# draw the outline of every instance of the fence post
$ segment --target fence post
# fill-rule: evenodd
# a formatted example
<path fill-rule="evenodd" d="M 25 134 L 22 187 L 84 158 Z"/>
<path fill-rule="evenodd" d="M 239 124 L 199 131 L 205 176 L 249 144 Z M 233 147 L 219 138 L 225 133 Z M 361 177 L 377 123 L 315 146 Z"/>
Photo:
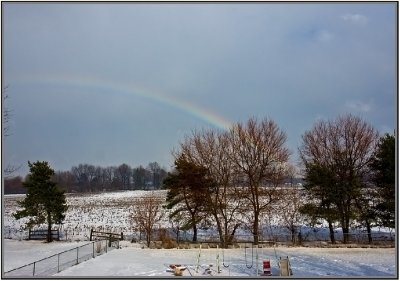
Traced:
<path fill-rule="evenodd" d="M 33 265 L 33 276 L 35 276 L 35 266 L 36 262 L 34 262 Z"/>
<path fill-rule="evenodd" d="M 58 254 L 58 261 L 57 272 L 60 272 L 59 268 L 60 262 L 60 254 Z"/>
<path fill-rule="evenodd" d="M 77 259 L 76 264 L 78 264 L 79 260 L 79 247 L 77 247 Z"/>
<path fill-rule="evenodd" d="M 92 241 L 92 237 L 93 229 L 91 229 L 90 236 L 90 241 Z"/>

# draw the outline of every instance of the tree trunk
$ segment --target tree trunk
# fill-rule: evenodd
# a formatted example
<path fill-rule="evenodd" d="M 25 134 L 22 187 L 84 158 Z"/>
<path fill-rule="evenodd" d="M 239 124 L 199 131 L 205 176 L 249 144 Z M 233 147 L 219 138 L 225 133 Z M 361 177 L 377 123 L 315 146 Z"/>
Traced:
<path fill-rule="evenodd" d="M 253 231 L 254 241 L 253 243 L 254 245 L 258 245 L 259 243 L 259 226 L 258 222 L 259 216 L 258 212 L 255 212 L 255 215 L 253 225 Z"/>
<path fill-rule="evenodd" d="M 343 244 L 348 244 L 349 242 L 349 228 L 347 226 L 343 226 L 342 228 L 343 236 Z"/>
<path fill-rule="evenodd" d="M 372 242 L 371 226 L 370 222 L 367 220 L 366 223 L 367 231 L 368 239 L 368 243 L 371 244 Z"/>
<path fill-rule="evenodd" d="M 334 233 L 333 225 L 331 220 L 328 220 L 329 227 L 330 237 L 331 243 L 334 244 L 336 243 Z"/>
<path fill-rule="evenodd" d="M 148 227 L 148 225 L 145 225 L 144 228 L 145 235 L 146 237 L 146 241 L 147 247 L 150 247 L 152 232 L 152 231 L 151 227 Z"/>
<path fill-rule="evenodd" d="M 293 245 L 297 244 L 296 243 L 296 229 L 293 225 L 291 228 L 291 240 Z"/>
<path fill-rule="evenodd" d="M 237 229 L 240 225 L 241 224 L 236 224 L 234 227 L 234 228 L 229 236 L 228 240 L 227 241 L 226 245 L 232 245 L 235 233 Z"/>
<path fill-rule="evenodd" d="M 300 228 L 298 235 L 298 245 L 302 246 L 302 240 L 303 242 L 301 230 Z"/>
<path fill-rule="evenodd" d="M 48 223 L 47 239 L 47 242 L 52 242 L 51 228 L 52 228 L 51 218 L 51 214 L 49 213 L 47 213 L 48 219 L 47 217 Z"/>
<path fill-rule="evenodd" d="M 147 247 L 150 247 L 151 238 L 151 234 L 150 233 L 146 233 L 146 239 Z"/>
<path fill-rule="evenodd" d="M 342 228 L 343 234 L 343 243 L 346 244 L 350 242 L 350 235 L 349 231 L 350 227 L 350 219 L 346 217 L 344 220 L 344 224 Z"/>
<path fill-rule="evenodd" d="M 223 248 L 227 248 L 228 242 L 229 244 L 228 238 L 229 240 L 228 235 L 228 226 L 226 220 L 224 223 L 224 236 L 222 241 L 221 239 L 221 244 Z"/>
<path fill-rule="evenodd" d="M 193 237 L 192 241 L 195 242 L 197 242 L 197 226 L 195 223 L 193 226 Z"/>
<path fill-rule="evenodd" d="M 217 229 L 219 234 L 220 242 L 222 246 L 225 244 L 225 239 L 226 233 L 225 231 L 225 234 L 224 234 L 221 223 L 218 217 L 218 213 L 215 211 L 214 210 L 213 215 L 217 225 Z M 226 223 L 225 225 L 225 230 L 226 228 Z"/>

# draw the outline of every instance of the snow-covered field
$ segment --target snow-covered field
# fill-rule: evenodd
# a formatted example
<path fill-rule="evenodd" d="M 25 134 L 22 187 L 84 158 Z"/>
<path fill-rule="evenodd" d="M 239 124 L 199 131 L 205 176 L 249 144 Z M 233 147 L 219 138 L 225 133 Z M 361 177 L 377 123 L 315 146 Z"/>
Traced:
<path fill-rule="evenodd" d="M 182 276 L 193 276 L 246 277 L 255 277 L 262 272 L 262 261 L 270 258 L 272 275 L 279 276 L 279 269 L 276 258 L 289 256 L 293 277 L 303 278 L 312 277 L 393 277 L 397 276 L 396 261 L 396 250 L 392 248 L 308 248 L 300 247 L 254 248 L 252 253 L 251 248 L 221 249 L 142 249 L 138 244 L 125 241 L 121 245 L 121 249 L 117 249 L 64 270 L 52 277 L 103 277 L 107 278 L 124 277 L 162 277 L 169 276 L 173 277 L 173 273 L 169 270 L 168 265 L 173 264 L 180 264 L 187 267 Z M 21 264 L 27 263 L 47 255 L 59 252 L 68 248 L 72 248 L 83 243 L 69 242 L 56 242 L 48 244 L 36 241 L 18 241 L 5 239 L 3 246 L 3 259 L 5 271 Z M 210 274 L 205 272 L 207 268 L 211 269 Z"/>
<path fill-rule="evenodd" d="M 235 276 L 256 276 L 262 272 L 262 260 L 271 259 L 272 275 L 279 275 L 279 270 L 276 258 L 289 256 L 294 277 L 332 277 L 336 276 L 345 277 L 397 277 L 396 258 L 396 248 L 335 248 L 277 247 L 246 249 L 242 248 L 230 249 L 168 249 L 149 249 L 139 244 L 130 242 L 130 237 L 133 233 L 130 218 L 132 211 L 132 199 L 150 191 L 126 191 L 118 192 L 80 195 L 74 194 L 67 194 L 67 203 L 69 207 L 64 223 L 61 227 L 62 241 L 47 243 L 40 241 L 25 241 L 27 233 L 23 228 L 24 220 L 17 221 L 11 216 L 17 207 L 16 200 L 21 200 L 24 195 L 10 195 L 4 196 L 4 206 L 2 232 L 2 268 L 3 272 L 25 265 L 63 251 L 89 243 L 89 233 L 92 228 L 100 231 L 123 232 L 127 240 L 120 242 L 121 249 L 117 249 L 66 269 L 54 275 L 61 277 L 72 276 L 89 277 L 94 276 L 98 277 L 161 276 L 173 276 L 172 272 L 167 271 L 169 264 L 182 264 L 188 268 L 182 274 L 186 276 L 202 276 L 211 263 L 211 275 L 224 277 Z M 162 225 L 166 227 L 170 227 L 167 214 Z M 161 196 L 166 196 L 165 191 L 156 191 Z M 205 232 L 200 229 L 200 235 Z"/>
<path fill-rule="evenodd" d="M 117 233 L 123 232 L 127 240 L 139 234 L 133 230 L 131 218 L 133 210 L 134 199 L 145 195 L 152 191 L 144 191 L 136 190 L 134 191 L 123 191 L 102 193 L 86 194 L 67 194 L 67 203 L 69 207 L 64 221 L 62 225 L 56 225 L 60 230 L 61 239 L 71 241 L 88 241 L 91 229 L 102 231 Z M 17 209 L 17 200 L 22 200 L 25 195 L 5 195 L 3 199 L 4 208 L 2 232 L 3 238 L 20 240 L 28 238 L 28 232 L 23 229 L 26 219 L 15 220 L 12 215 Z M 290 235 L 288 231 L 285 227 L 277 227 L 270 224 L 273 223 L 280 224 L 275 218 L 269 218 L 268 224 L 270 225 L 262 230 L 262 235 L 268 238 L 271 235 L 276 235 L 285 240 L 290 240 Z M 310 232 L 309 228 L 302 226 L 303 239 L 311 241 L 316 240 L 328 241 L 328 232 L 327 228 L 321 227 Z M 199 240 L 205 237 L 217 236 L 215 230 L 206 230 L 200 228 L 198 231 Z M 170 228 L 171 224 L 168 219 L 168 210 L 164 210 L 164 216 L 159 225 L 166 228 Z M 238 229 L 235 236 L 249 239 L 251 233 L 242 229 Z M 162 198 L 166 197 L 166 190 L 158 190 L 154 193 Z M 390 240 L 394 238 L 394 233 L 383 232 L 383 236 Z M 352 231 L 361 235 L 365 240 L 366 236 L 362 229 L 353 229 Z M 186 233 L 181 232 L 182 238 L 191 239 L 190 230 Z M 341 230 L 337 229 L 337 240 L 341 239 Z M 41 227 L 47 229 L 46 224 Z M 262 224 L 267 222 L 265 221 L 259 223 Z M 383 230 L 377 229 L 380 233 Z"/>
<path fill-rule="evenodd" d="M 92 228 L 100 231 L 104 231 L 127 234 L 132 233 L 132 228 L 130 219 L 132 212 L 132 199 L 149 193 L 151 191 L 123 191 L 119 192 L 102 193 L 88 194 L 67 194 L 67 203 L 69 207 L 63 225 L 59 228 L 63 239 L 74 241 L 81 240 L 87 240 Z M 15 220 L 12 215 L 17 209 L 17 200 L 22 200 L 25 195 L 4 195 L 4 211 L 3 215 L 4 223 L 2 231 L 5 238 L 19 239 L 23 239 L 27 237 L 27 232 L 22 229 L 27 219 Z M 155 191 L 160 196 L 166 197 L 166 191 Z M 167 224 L 168 222 L 167 215 L 165 217 Z"/>

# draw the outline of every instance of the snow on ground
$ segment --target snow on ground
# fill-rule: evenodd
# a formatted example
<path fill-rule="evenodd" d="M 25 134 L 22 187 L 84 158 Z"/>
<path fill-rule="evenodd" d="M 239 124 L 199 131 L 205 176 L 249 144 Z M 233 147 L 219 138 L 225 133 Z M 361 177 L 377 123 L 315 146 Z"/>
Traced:
<path fill-rule="evenodd" d="M 202 276 L 211 263 L 211 276 L 227 277 L 231 276 L 244 277 L 257 277 L 257 264 L 259 269 L 258 274 L 262 273 L 262 260 L 271 259 L 272 274 L 276 276 L 280 274 L 277 264 L 277 257 L 289 257 L 294 277 L 304 278 L 309 277 L 395 277 L 397 273 L 396 264 L 396 250 L 392 248 L 310 248 L 300 247 L 254 248 L 253 254 L 251 248 L 231 249 L 153 249 L 141 248 L 139 244 L 122 241 L 121 249 L 117 249 L 64 270 L 52 276 L 57 277 L 102 277 L 106 278 L 125 277 L 158 277 L 173 276 L 172 272 L 168 271 L 168 264 L 182 264 L 188 268 L 182 274 L 186 276 Z M 5 239 L 3 246 L 4 271 L 52 254 L 81 245 L 88 242 L 60 242 L 46 243 L 35 241 L 18 241 Z M 221 271 L 218 274 L 218 263 Z M 197 261 L 200 253 L 199 263 Z"/>
<path fill-rule="evenodd" d="M 67 203 L 69 207 L 62 225 L 54 225 L 54 228 L 60 228 L 60 240 L 80 241 L 89 239 L 91 229 L 108 232 L 119 233 L 124 232 L 125 239 L 129 240 L 138 235 L 134 230 L 132 224 L 132 216 L 134 200 L 138 198 L 153 192 L 153 191 L 136 190 L 134 191 L 121 191 L 94 193 L 76 194 L 71 193 L 66 195 Z M 28 238 L 28 231 L 24 228 L 27 218 L 17 220 L 12 216 L 18 208 L 17 200 L 22 200 L 25 195 L 5 195 L 3 203 L 4 207 L 2 231 L 3 238 L 20 240 Z M 268 218 L 268 224 L 265 218 L 261 219 L 260 224 L 263 237 L 262 239 L 267 240 L 273 235 L 287 241 L 290 241 L 290 234 L 287 229 L 275 221 L 279 216 Z M 301 226 L 304 241 L 320 240 L 325 241 L 329 239 L 329 234 L 328 229 L 324 227 L 312 228 Z M 217 237 L 218 235 L 215 228 L 205 229 L 198 229 L 198 240 L 212 236 Z M 394 234 L 384 229 L 374 229 L 376 236 L 385 236 L 388 241 L 394 238 Z M 246 229 L 239 228 L 236 232 L 235 238 L 248 240 L 251 235 Z M 159 225 L 166 228 L 171 228 L 171 223 L 168 218 L 169 210 L 163 210 L 164 216 Z M 352 229 L 353 234 L 357 234 L 353 238 L 366 240 L 366 235 L 363 229 Z M 157 190 L 153 193 L 165 199 L 167 194 L 167 190 Z M 181 238 L 190 238 L 191 230 L 186 232 L 181 232 Z M 341 240 L 341 229 L 336 229 L 336 239 Z M 43 225 L 39 228 L 47 229 L 47 225 Z M 277 224 L 271 224 L 274 220 Z"/>
<path fill-rule="evenodd" d="M 207 249 L 201 249 L 199 267 L 196 272 L 199 249 L 180 249 L 160 250 L 129 248 L 123 248 L 62 271 L 54 276 L 79 276 L 83 277 L 92 276 L 112 277 L 117 276 L 174 276 L 171 272 L 167 271 L 169 264 L 181 264 L 186 265 L 188 269 L 183 272 L 183 276 L 197 276 L 208 275 L 205 271 L 209 264 L 213 264 L 211 275 L 223 277 L 236 276 L 248 277 L 257 276 L 257 256 L 256 249 L 251 256 L 251 250 L 247 248 L 247 256 L 244 249 L 231 249 L 227 250 Z M 278 257 L 284 257 L 289 256 L 294 277 L 331 277 L 335 276 L 346 277 L 369 276 L 367 277 L 395 276 L 396 272 L 395 261 L 395 249 L 351 249 L 291 248 L 277 248 L 276 252 Z M 258 262 L 259 274 L 262 274 L 262 260 L 271 259 L 272 275 L 279 276 L 279 270 L 273 247 L 266 249 L 258 249 Z M 219 256 L 221 273 L 218 273 L 217 253 Z M 225 265 L 230 267 L 223 267 L 222 261 Z"/>
<path fill-rule="evenodd" d="M 62 226 L 56 225 L 53 227 L 60 227 L 60 231 L 61 239 L 74 241 L 81 240 L 87 240 L 91 229 L 95 229 L 99 231 L 103 231 L 119 233 L 123 232 L 127 237 L 132 236 L 132 225 L 131 220 L 133 199 L 149 194 L 153 191 L 134 190 L 136 191 L 125 191 L 107 192 L 88 194 L 67 194 L 66 199 L 69 207 L 64 220 Z M 26 195 L 6 195 L 4 198 L 4 206 L 2 234 L 4 238 L 19 239 L 26 239 L 29 233 L 24 229 L 24 225 L 27 221 L 26 217 L 16 221 L 12 214 L 18 209 L 17 200 L 22 200 Z M 166 197 L 166 190 L 156 190 L 155 194 L 164 198 Z M 166 212 L 162 223 L 169 226 L 168 217 L 168 213 Z M 46 229 L 48 225 L 43 225 L 40 227 Z"/>
<path fill-rule="evenodd" d="M 130 222 L 132 199 L 142 196 L 150 191 L 124 191 L 116 192 L 89 194 L 67 194 L 69 209 L 66 215 L 66 219 L 61 229 L 62 241 L 47 243 L 40 241 L 24 241 L 27 237 L 27 231 L 22 229 L 24 220 L 15 220 L 12 215 L 17 209 L 16 201 L 21 199 L 25 196 L 17 195 L 5 196 L 2 231 L 3 245 L 2 243 L 3 272 L 88 243 L 88 236 L 92 228 L 119 233 L 123 232 L 127 240 L 121 242 L 122 249 L 114 250 L 60 272 L 56 276 L 86 277 L 95 276 L 107 277 L 124 276 L 172 276 L 172 272 L 167 272 L 168 265 L 174 263 L 186 264 L 188 269 L 184 271 L 184 276 L 197 275 L 202 275 L 207 264 L 213 264 L 211 273 L 216 276 L 226 277 L 231 276 L 257 276 L 256 260 L 261 273 L 263 259 L 271 259 L 272 275 L 279 275 L 276 256 L 289 256 L 293 271 L 294 277 L 332 277 L 336 276 L 347 277 L 361 276 L 376 277 L 395 277 L 397 273 L 396 264 L 396 253 L 394 248 L 293 248 L 277 247 L 275 256 L 274 248 L 259 249 L 252 254 L 250 249 L 230 249 L 226 250 L 208 249 L 202 249 L 199 263 L 200 267 L 196 268 L 199 249 L 141 249 L 140 245 L 129 243 L 132 232 L 132 227 Z M 165 191 L 158 191 L 155 193 L 165 197 Z M 219 256 L 220 274 L 218 270 L 217 254 Z M 165 227 L 169 226 L 168 219 L 164 220 Z M 224 268 L 223 262 L 230 266 Z"/>
<path fill-rule="evenodd" d="M 88 241 L 76 242 L 60 242 L 46 243 L 43 241 L 33 241 L 35 240 L 27 241 L 22 240 L 22 241 L 8 239 L 4 239 L 2 244 L 3 262 L 3 270 L 6 271 L 31 263 L 55 254 L 89 243 Z"/>

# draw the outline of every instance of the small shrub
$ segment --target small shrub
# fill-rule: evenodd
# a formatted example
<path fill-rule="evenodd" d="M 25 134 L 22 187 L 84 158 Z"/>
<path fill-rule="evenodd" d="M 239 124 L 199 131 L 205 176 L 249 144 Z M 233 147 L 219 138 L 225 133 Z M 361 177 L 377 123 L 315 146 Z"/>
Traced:
<path fill-rule="evenodd" d="M 177 246 L 177 245 L 176 241 L 175 241 L 169 237 L 168 233 L 166 229 L 160 229 L 158 233 L 159 235 L 159 239 L 161 242 L 162 248 L 169 249 L 178 247 Z"/>

